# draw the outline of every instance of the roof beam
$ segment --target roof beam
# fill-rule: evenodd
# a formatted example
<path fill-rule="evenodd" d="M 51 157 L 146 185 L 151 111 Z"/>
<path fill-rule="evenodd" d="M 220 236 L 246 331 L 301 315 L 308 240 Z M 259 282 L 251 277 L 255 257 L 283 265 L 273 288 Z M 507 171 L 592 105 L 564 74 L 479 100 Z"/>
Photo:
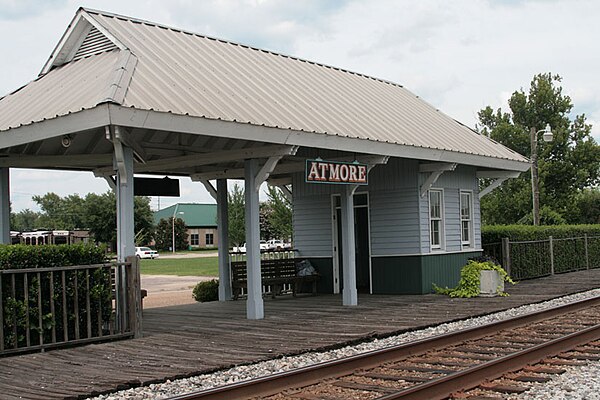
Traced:
<path fill-rule="evenodd" d="M 214 200 L 217 200 L 217 191 L 214 186 L 210 183 L 210 181 L 206 179 L 199 180 L 205 187 L 208 192 Z"/>
<path fill-rule="evenodd" d="M 499 179 L 495 179 L 492 183 L 482 190 L 480 192 L 478 196 L 479 198 L 480 199 L 491 192 L 497 188 L 509 178 L 497 178 Z"/>
<path fill-rule="evenodd" d="M 224 151 L 190 155 L 150 161 L 147 162 L 143 165 L 136 165 L 136 173 L 143 173 L 159 171 L 163 171 L 171 169 L 181 169 L 185 168 L 226 162 L 237 161 L 254 158 L 264 158 L 279 155 L 288 155 L 293 146 L 281 145 L 266 146 Z"/>
<path fill-rule="evenodd" d="M 496 179 L 503 178 L 507 179 L 514 178 L 518 178 L 522 172 L 514 171 L 492 170 L 482 170 L 476 172 L 477 178 L 484 179 Z"/>
<path fill-rule="evenodd" d="M 278 128 L 183 115 L 176 115 L 171 113 L 133 109 L 111 104 L 110 112 L 113 123 L 126 126 L 203 135 L 218 136 L 244 140 L 293 145 L 304 147 L 323 148 L 334 148 L 341 151 L 376 154 L 404 158 L 464 164 L 492 168 L 520 171 L 527 171 L 530 163 L 525 159 L 509 159 L 420 147 L 369 140 Z"/>
<path fill-rule="evenodd" d="M 80 155 L 32 155 L 22 156 L 22 155 L 3 157 L 0 156 L 0 167 L 27 168 L 46 168 L 73 167 L 93 167 L 101 165 L 112 165 L 112 155 L 108 154 L 88 155 L 82 154 Z"/>

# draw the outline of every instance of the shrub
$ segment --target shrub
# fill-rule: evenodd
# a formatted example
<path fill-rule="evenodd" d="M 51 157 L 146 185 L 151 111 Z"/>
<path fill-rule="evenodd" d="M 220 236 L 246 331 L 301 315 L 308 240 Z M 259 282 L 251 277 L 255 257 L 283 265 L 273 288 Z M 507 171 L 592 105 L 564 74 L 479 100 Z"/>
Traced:
<path fill-rule="evenodd" d="M 110 274 L 107 269 L 98 268 L 87 271 L 79 270 L 70 270 L 63 273 L 42 270 L 38 272 L 16 273 L 2 280 L 2 293 L 4 337 L 4 348 L 17 348 L 27 346 L 27 335 L 32 345 L 51 342 L 51 330 L 54 326 L 57 338 L 75 339 L 75 325 L 79 325 L 78 329 L 82 338 L 87 337 L 86 330 L 88 316 L 92 323 L 91 337 L 100 335 L 99 326 L 111 319 L 111 285 Z M 105 262 L 105 248 L 92 245 L 79 244 L 77 245 L 45 245 L 41 246 L 19 245 L 0 245 L 0 270 L 37 269 L 89 264 L 99 264 Z M 89 316 L 85 306 L 88 289 L 90 298 Z M 78 319 L 74 310 L 76 299 L 79 306 Z M 65 293 L 65 304 L 63 304 L 63 285 Z M 68 322 L 64 324 L 65 318 Z"/>
<path fill-rule="evenodd" d="M 501 280 L 513 284 L 515 283 L 508 275 L 506 271 L 500 266 L 491 261 L 483 261 L 469 260 L 467 265 L 461 269 L 461 277 L 458 286 L 454 288 L 442 288 L 433 283 L 433 287 L 436 293 L 448 295 L 451 297 L 469 298 L 478 296 L 480 293 L 480 271 L 485 270 L 494 270 L 498 272 Z M 508 296 L 508 294 L 504 292 L 498 291 L 498 294 L 502 296 Z"/>
<path fill-rule="evenodd" d="M 564 225 L 542 226 L 514 225 L 495 225 L 482 227 L 482 241 L 484 245 L 487 244 L 501 242 L 502 238 L 508 238 L 512 241 L 545 240 L 551 236 L 556 239 L 562 238 L 581 237 L 586 234 L 589 236 L 600 236 L 600 224 L 594 225 Z"/>
<path fill-rule="evenodd" d="M 218 301 L 218 288 L 219 284 L 217 279 L 211 279 L 213 280 L 200 282 L 194 287 L 193 292 L 193 296 L 196 301 L 201 302 Z"/>

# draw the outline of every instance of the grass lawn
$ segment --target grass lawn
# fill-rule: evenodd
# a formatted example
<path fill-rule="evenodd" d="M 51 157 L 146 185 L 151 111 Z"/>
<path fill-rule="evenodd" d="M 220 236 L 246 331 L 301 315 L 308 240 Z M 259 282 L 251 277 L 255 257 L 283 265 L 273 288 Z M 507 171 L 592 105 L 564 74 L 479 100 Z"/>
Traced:
<path fill-rule="evenodd" d="M 218 257 L 208 257 L 204 258 L 160 259 L 141 259 L 141 274 L 154 275 L 166 275 L 189 276 L 211 276 L 218 277 Z"/>

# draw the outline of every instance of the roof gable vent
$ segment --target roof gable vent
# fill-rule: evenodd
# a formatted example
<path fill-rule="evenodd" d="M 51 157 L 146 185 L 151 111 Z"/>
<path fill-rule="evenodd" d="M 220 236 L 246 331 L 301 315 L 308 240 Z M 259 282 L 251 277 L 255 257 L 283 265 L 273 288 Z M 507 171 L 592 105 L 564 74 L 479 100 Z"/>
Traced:
<path fill-rule="evenodd" d="M 81 44 L 78 49 L 73 58 L 73 60 L 77 60 L 91 55 L 101 53 L 107 51 L 113 50 L 118 48 L 111 40 L 99 31 L 96 27 L 92 27 L 86 37 Z"/>

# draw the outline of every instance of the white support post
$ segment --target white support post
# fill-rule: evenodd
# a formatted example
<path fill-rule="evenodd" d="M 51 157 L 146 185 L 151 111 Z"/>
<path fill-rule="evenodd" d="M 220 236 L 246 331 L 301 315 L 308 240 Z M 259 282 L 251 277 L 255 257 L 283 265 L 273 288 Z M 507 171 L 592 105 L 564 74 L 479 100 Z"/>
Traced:
<path fill-rule="evenodd" d="M 226 301 L 232 299 L 231 278 L 229 263 L 228 223 L 228 192 L 226 179 L 219 179 L 217 182 L 217 216 L 218 238 L 219 289 L 218 290 L 219 301 Z"/>
<path fill-rule="evenodd" d="M 134 229 L 134 193 L 133 182 L 133 152 L 131 148 L 120 145 L 120 151 L 115 151 L 115 168 L 117 172 L 116 192 L 117 206 L 117 254 L 119 262 L 124 262 L 128 256 L 135 256 Z M 118 159 L 122 156 L 122 159 Z"/>
<path fill-rule="evenodd" d="M 343 247 L 343 288 L 342 297 L 344 306 L 356 306 L 358 302 L 356 274 L 355 240 L 354 219 L 354 207 L 353 196 L 357 186 L 355 185 L 348 185 L 341 195 L 341 216 Z"/>
<path fill-rule="evenodd" d="M 247 278 L 248 294 L 246 303 L 247 315 L 248 319 L 264 319 L 264 308 L 262 296 L 262 284 L 261 271 L 260 248 L 259 204 L 259 186 L 256 181 L 258 169 L 258 161 L 255 159 L 245 160 L 245 217 L 246 239 L 246 258 Z"/>
<path fill-rule="evenodd" d="M 3 167 L 5 168 L 0 168 L 0 237 L 0 243 L 5 244 L 11 244 L 10 229 L 10 196 L 9 173 L 9 168 Z"/>

